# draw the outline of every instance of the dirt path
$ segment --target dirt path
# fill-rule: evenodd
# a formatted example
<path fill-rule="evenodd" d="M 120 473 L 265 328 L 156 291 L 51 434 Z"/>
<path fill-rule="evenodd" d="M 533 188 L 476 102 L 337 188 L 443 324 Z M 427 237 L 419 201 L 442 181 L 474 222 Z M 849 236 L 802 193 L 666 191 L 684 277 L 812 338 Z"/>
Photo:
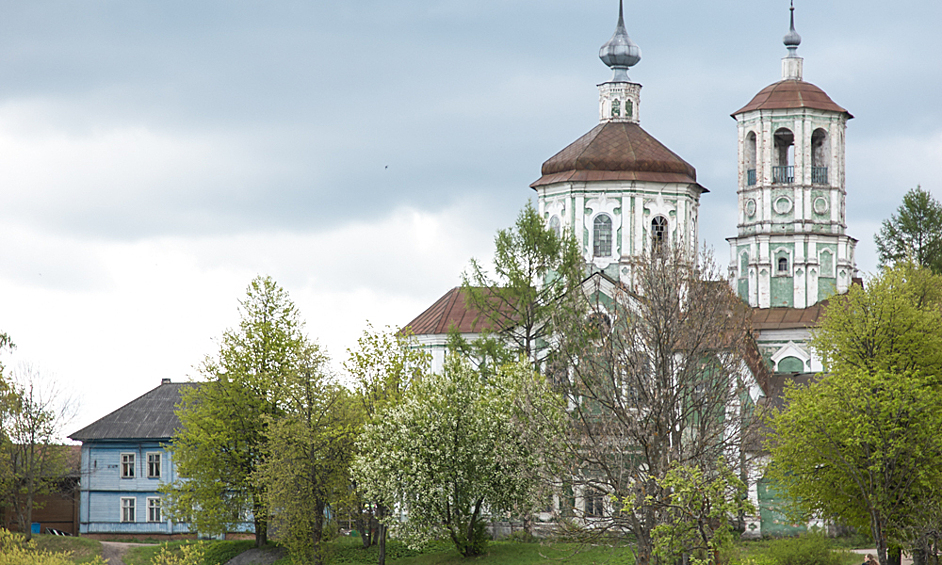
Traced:
<path fill-rule="evenodd" d="M 280 558 L 284 557 L 285 553 L 282 549 L 251 549 L 242 553 L 229 561 L 226 565 L 269 565 Z"/>
<path fill-rule="evenodd" d="M 110 542 L 102 541 L 102 556 L 108 565 L 124 565 L 123 557 L 127 552 L 129 548 L 139 546 L 146 545 L 148 544 L 115 542 Z"/>

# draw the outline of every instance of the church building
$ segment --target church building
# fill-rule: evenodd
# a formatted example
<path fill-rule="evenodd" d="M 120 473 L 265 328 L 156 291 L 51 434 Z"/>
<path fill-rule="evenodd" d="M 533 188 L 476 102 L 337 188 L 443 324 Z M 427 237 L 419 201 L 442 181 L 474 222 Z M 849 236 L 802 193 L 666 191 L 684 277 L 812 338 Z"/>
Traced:
<path fill-rule="evenodd" d="M 803 80 L 803 60 L 796 52 L 802 40 L 796 31 L 793 5 L 780 81 L 764 88 L 747 104 L 732 114 L 738 129 L 737 187 L 738 223 L 735 236 L 730 238 L 729 284 L 751 308 L 755 341 L 766 367 L 754 373 L 760 404 L 779 405 L 785 382 L 793 380 L 805 382 L 824 369 L 809 346 L 810 333 L 830 296 L 846 292 L 858 280 L 854 254 L 857 241 L 846 233 L 845 142 L 846 124 L 853 116 L 818 87 Z M 530 186 L 537 192 L 537 209 L 552 230 L 574 233 L 590 274 L 600 275 L 613 284 L 631 285 L 631 262 L 661 243 L 680 247 L 694 259 L 697 253 L 700 197 L 709 191 L 698 183 L 695 168 L 641 128 L 641 86 L 627 74 L 641 59 L 641 49 L 628 37 L 622 5 L 614 36 L 600 49 L 600 58 L 613 72 L 611 79 L 599 85 L 599 124 L 543 164 L 540 178 Z M 409 324 L 421 345 L 432 350 L 436 369 L 443 363 L 450 327 L 473 340 L 485 325 L 467 305 L 456 287 Z M 783 535 L 794 531 L 778 511 L 774 487 L 757 475 L 750 477 L 750 496 L 760 512 L 746 524 L 749 535 Z"/>

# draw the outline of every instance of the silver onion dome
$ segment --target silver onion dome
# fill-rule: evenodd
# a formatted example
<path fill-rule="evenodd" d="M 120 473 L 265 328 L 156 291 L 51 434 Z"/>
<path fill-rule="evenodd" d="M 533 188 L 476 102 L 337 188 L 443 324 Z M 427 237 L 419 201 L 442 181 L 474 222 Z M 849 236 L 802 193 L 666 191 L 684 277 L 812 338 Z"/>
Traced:
<path fill-rule="evenodd" d="M 783 41 L 789 52 L 789 56 L 796 56 L 797 47 L 801 44 L 801 36 L 796 32 L 794 22 L 794 2 L 792 0 L 790 10 L 791 14 L 790 31 L 784 36 Z"/>
<path fill-rule="evenodd" d="M 599 57 L 604 63 L 614 71 L 611 82 L 629 82 L 628 69 L 638 63 L 641 58 L 641 50 L 629 37 L 624 24 L 623 7 L 623 0 L 620 0 L 619 9 L 619 18 L 615 33 L 609 41 L 601 47 Z"/>

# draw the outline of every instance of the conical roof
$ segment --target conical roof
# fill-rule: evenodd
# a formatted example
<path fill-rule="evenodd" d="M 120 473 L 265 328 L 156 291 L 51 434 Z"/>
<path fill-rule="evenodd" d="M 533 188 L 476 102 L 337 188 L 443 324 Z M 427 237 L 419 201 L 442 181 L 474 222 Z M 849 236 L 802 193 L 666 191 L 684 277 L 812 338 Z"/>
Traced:
<path fill-rule="evenodd" d="M 542 167 L 542 177 L 530 186 L 534 188 L 559 182 L 582 181 L 631 180 L 661 182 L 696 183 L 696 169 L 678 156 L 635 123 L 627 122 L 606 122 L 597 126 L 544 163 Z"/>

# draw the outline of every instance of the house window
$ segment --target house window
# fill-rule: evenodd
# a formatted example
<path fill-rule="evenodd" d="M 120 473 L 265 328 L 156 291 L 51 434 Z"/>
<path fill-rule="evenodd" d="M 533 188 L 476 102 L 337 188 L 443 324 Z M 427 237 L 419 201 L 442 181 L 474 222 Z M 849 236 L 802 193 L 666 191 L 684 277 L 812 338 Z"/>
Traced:
<path fill-rule="evenodd" d="M 121 522 L 136 522 L 136 516 L 135 511 L 136 503 L 136 498 L 121 498 Z"/>
<path fill-rule="evenodd" d="M 600 517 L 604 516 L 604 498 L 602 492 L 594 488 L 586 489 L 585 502 L 585 512 L 586 516 L 596 517 Z"/>
<path fill-rule="evenodd" d="M 612 221 L 609 216 L 602 214 L 595 218 L 593 225 L 593 255 L 596 257 L 604 257 L 611 256 L 612 252 Z"/>
<path fill-rule="evenodd" d="M 778 259 L 777 269 L 779 273 L 788 273 L 788 259 L 784 257 Z"/>
<path fill-rule="evenodd" d="M 135 478 L 135 453 L 121 453 L 121 478 Z"/>
<path fill-rule="evenodd" d="M 147 474 L 148 478 L 160 478 L 161 474 L 161 453 L 157 452 L 147 454 Z"/>
<path fill-rule="evenodd" d="M 147 522 L 161 522 L 161 503 L 160 498 L 147 498 Z"/>

